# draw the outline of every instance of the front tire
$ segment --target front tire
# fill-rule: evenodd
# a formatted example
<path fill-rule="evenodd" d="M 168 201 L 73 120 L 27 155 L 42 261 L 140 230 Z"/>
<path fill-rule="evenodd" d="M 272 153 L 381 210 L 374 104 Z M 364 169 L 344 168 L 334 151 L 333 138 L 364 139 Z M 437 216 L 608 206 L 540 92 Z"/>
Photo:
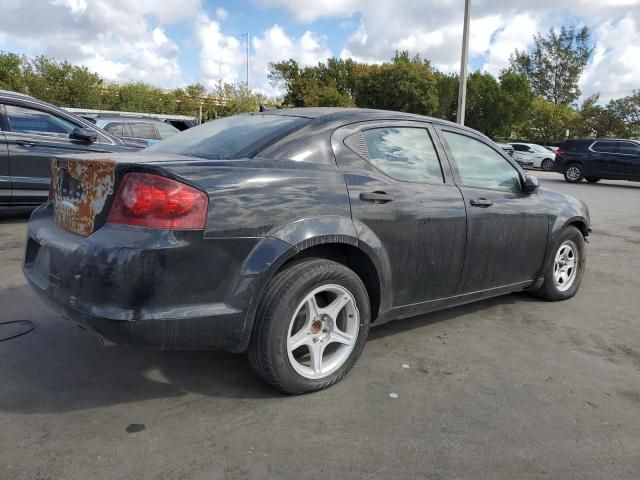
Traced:
<path fill-rule="evenodd" d="M 552 301 L 564 300 L 572 297 L 578 292 L 586 265 L 586 250 L 584 236 L 575 226 L 567 226 L 560 233 L 545 262 L 544 273 L 544 281 L 540 288 L 531 293 L 537 296 Z"/>
<path fill-rule="evenodd" d="M 572 163 L 567 165 L 564 171 L 564 176 L 566 181 L 570 183 L 577 183 L 581 182 L 584 176 L 584 170 L 581 164 L 576 163 Z"/>
<path fill-rule="evenodd" d="M 307 259 L 294 264 L 278 274 L 267 287 L 257 314 L 256 323 L 249 347 L 249 359 L 254 370 L 265 380 L 284 393 L 299 394 L 324 389 L 340 381 L 354 365 L 364 348 L 368 334 L 370 318 L 370 307 L 366 289 L 360 278 L 351 270 L 339 263 L 322 259 Z"/>
<path fill-rule="evenodd" d="M 550 159 L 544 159 L 541 164 L 542 171 L 543 170 L 548 172 L 552 171 L 554 165 L 554 161 Z"/>

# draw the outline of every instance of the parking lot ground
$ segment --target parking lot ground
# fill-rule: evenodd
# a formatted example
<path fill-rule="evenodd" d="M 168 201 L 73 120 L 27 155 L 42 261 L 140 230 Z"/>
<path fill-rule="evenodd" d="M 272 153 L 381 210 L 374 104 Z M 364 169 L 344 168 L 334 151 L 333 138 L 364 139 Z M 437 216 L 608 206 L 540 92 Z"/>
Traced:
<path fill-rule="evenodd" d="M 27 216 L 15 214 L 0 221 L 0 318 L 5 321 L 29 319 L 36 327 L 31 333 L 0 343 L 0 479 L 298 479 L 316 478 L 345 479 L 479 478 L 640 479 L 640 184 L 617 182 L 569 185 L 557 174 L 539 173 L 542 186 L 575 195 L 589 204 L 594 228 L 588 247 L 587 271 L 578 295 L 570 301 L 550 303 L 520 293 L 374 328 L 364 354 L 352 372 L 337 386 L 312 395 L 285 398 L 254 376 L 244 357 L 210 352 L 158 352 L 101 346 L 91 335 L 70 324 L 44 306 L 28 288 L 19 270 Z"/>

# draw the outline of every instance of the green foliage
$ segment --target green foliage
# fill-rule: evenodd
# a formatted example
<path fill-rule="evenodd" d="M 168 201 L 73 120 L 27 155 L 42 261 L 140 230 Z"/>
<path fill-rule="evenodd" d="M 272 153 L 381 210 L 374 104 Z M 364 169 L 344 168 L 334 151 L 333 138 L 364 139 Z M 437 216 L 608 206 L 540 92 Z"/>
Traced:
<path fill-rule="evenodd" d="M 163 114 L 180 114 L 198 117 L 202 105 L 203 121 L 219 116 L 258 110 L 261 104 L 267 104 L 268 100 L 262 94 L 250 92 L 243 86 L 226 85 L 216 88 L 215 92 L 209 94 L 203 84 L 196 84 L 172 90 L 166 90 L 140 82 L 131 82 L 123 84 L 105 83 L 98 74 L 91 72 L 85 67 L 72 65 L 68 62 L 59 62 L 43 56 L 31 59 L 11 53 L 0 52 L 0 88 L 25 93 L 60 106 L 68 107 Z"/>
<path fill-rule="evenodd" d="M 438 92 L 435 74 L 427 61 L 423 61 L 419 56 L 410 58 L 407 52 L 396 53 L 391 62 L 378 65 L 359 65 L 355 74 L 355 103 L 361 107 L 400 111 L 428 115 L 436 113 L 438 105 Z"/>
<path fill-rule="evenodd" d="M 578 118 L 573 128 L 573 135 L 583 137 L 601 137 L 640 138 L 640 91 L 635 91 L 632 95 L 618 99 L 611 100 L 606 106 L 598 104 L 598 95 L 591 96 L 584 101 L 578 113 Z"/>
<path fill-rule="evenodd" d="M 562 26 L 559 33 L 552 28 L 544 38 L 541 34 L 534 35 L 534 46 L 529 52 L 515 50 L 510 59 L 513 69 L 528 76 L 533 92 L 538 96 L 542 97 L 556 105 L 570 105 L 580 97 L 581 93 L 578 84 L 579 79 L 591 56 L 593 50 L 590 43 L 591 32 L 588 27 L 579 28 Z"/>
<path fill-rule="evenodd" d="M 564 105 L 557 105 L 537 96 L 532 102 L 530 111 L 527 118 L 517 129 L 514 136 L 517 138 L 527 139 L 532 142 L 544 145 L 556 145 L 562 142 L 566 137 L 566 130 L 577 121 L 578 114 L 575 110 L 568 106 Z"/>

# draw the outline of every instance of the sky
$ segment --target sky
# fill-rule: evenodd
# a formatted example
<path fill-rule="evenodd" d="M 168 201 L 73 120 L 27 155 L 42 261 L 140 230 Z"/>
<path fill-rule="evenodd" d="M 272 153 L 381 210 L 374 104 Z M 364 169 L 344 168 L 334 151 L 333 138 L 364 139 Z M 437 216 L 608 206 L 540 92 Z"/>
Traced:
<path fill-rule="evenodd" d="M 141 81 L 168 88 L 200 82 L 211 89 L 218 81 L 241 82 L 246 80 L 246 33 L 249 33 L 250 87 L 269 95 L 282 94 L 267 78 L 269 62 L 294 58 L 302 65 L 313 65 L 331 56 L 369 62 L 388 61 L 396 50 L 406 50 L 430 60 L 436 68 L 448 72 L 459 71 L 464 0 L 170 0 L 0 0 L 0 50 L 35 56 L 40 54 L 86 66 L 112 82 Z M 591 27 L 593 32 L 594 54 L 581 79 L 583 97 L 600 92 L 602 101 L 627 95 L 640 88 L 640 0 L 471 0 L 470 69 L 497 74 L 508 65 L 512 50 L 531 47 L 534 34 L 566 24 Z"/>

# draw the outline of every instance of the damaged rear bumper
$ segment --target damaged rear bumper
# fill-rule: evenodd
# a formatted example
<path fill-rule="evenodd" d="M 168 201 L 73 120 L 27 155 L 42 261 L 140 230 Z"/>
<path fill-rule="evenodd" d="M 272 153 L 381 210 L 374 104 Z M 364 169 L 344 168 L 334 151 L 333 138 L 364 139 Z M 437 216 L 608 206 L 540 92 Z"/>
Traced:
<path fill-rule="evenodd" d="M 250 288 L 245 279 L 229 278 L 234 272 L 242 272 L 242 264 L 259 239 L 204 239 L 201 231 L 176 231 L 155 230 L 107 224 L 88 237 L 73 234 L 59 227 L 53 220 L 50 207 L 46 205 L 34 211 L 30 222 L 23 271 L 32 288 L 47 302 L 69 319 L 92 330 L 108 341 L 118 344 L 130 344 L 162 349 L 217 349 L 240 352 L 245 348 L 250 329 L 241 294 Z"/>

